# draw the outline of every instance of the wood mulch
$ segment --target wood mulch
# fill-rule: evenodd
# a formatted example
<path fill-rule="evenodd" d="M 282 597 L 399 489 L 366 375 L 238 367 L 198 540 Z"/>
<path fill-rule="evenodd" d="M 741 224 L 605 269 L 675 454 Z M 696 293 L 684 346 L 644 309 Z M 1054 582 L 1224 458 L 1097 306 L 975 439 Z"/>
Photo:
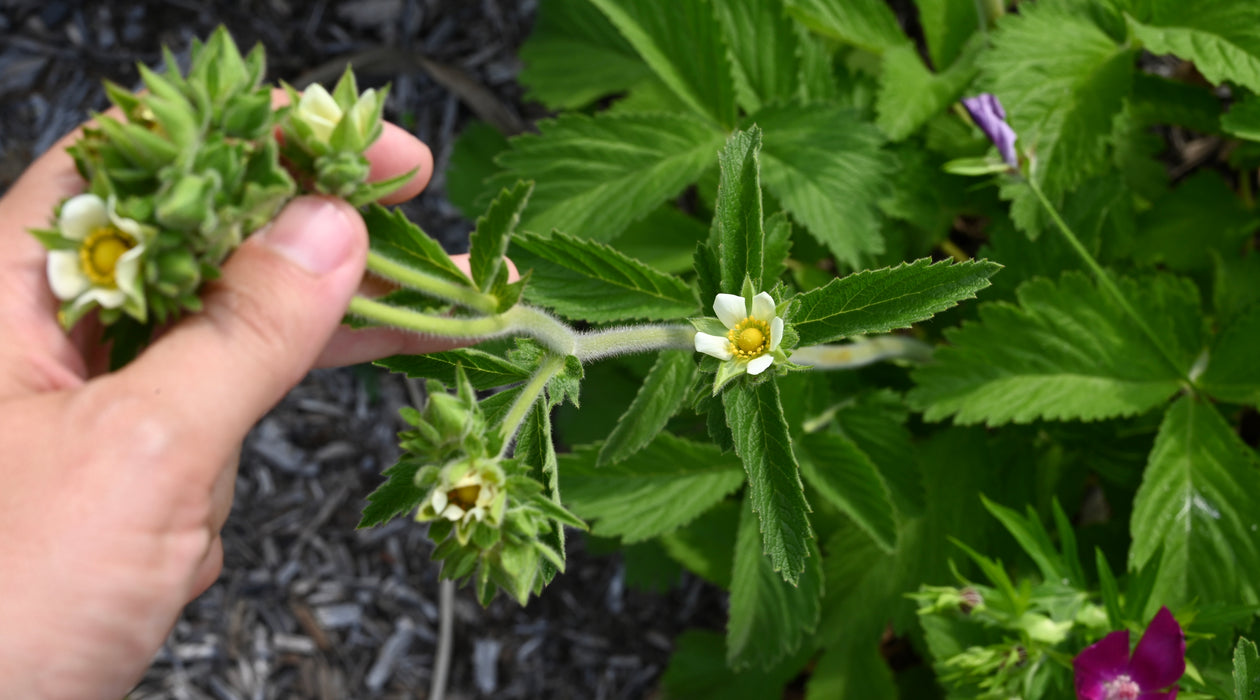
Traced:
<path fill-rule="evenodd" d="M 396 457 L 397 409 L 409 403 L 405 383 L 372 367 L 313 372 L 251 432 L 244 445 L 234 507 L 224 532 L 225 569 L 217 584 L 188 607 L 131 699 L 426 698 L 434 661 L 438 620 L 438 582 L 422 527 L 404 518 L 375 530 L 354 530 L 364 499 Z M 0 0 L 0 193 L 34 157 L 105 104 L 101 79 L 137 86 L 136 61 L 156 65 L 161 43 L 186 54 L 188 43 L 224 23 L 244 46 L 260 40 L 268 50 L 270 76 L 296 83 L 334 76 L 351 57 L 369 82 L 392 82 L 387 114 L 432 146 L 437 166 L 432 186 L 405 209 L 411 217 L 452 252 L 466 249 L 470 225 L 445 199 L 443 174 L 454 136 L 474 114 L 506 130 L 521 130 L 540 113 L 536 106 L 522 105 L 515 52 L 530 27 L 536 2 L 529 0 L 288 0 L 127 2 Z M 502 598 L 483 611 L 465 589 L 455 596 L 455 643 L 448 698 L 651 698 L 679 631 L 691 626 L 720 627 L 724 618 L 724 596 L 685 574 L 666 594 L 643 593 L 627 586 L 621 559 L 589 555 L 573 536 L 569 570 L 524 609 Z"/>

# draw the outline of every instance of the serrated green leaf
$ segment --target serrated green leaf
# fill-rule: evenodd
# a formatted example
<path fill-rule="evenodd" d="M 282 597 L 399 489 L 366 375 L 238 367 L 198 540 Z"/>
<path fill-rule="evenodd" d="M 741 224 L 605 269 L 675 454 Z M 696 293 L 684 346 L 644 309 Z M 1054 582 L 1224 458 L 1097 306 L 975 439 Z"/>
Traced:
<path fill-rule="evenodd" d="M 607 16 L 653 71 L 674 93 L 694 111 L 725 127 L 734 126 L 736 109 L 733 79 L 721 31 L 711 5 L 707 2 L 688 2 L 672 5 L 669 12 L 662 12 L 657 0 L 589 0 Z"/>
<path fill-rule="evenodd" d="M 896 546 L 897 526 L 894 509 L 887 486 L 870 458 L 845 436 L 832 432 L 808 434 L 799 442 L 801 469 L 806 480 L 820 495 L 862 527 L 883 550 L 891 552 Z"/>
<path fill-rule="evenodd" d="M 606 95 L 625 91 L 650 74 L 650 69 L 601 11 L 587 0 L 546 0 L 540 3 L 533 31 L 518 53 L 523 66 L 518 79 L 527 87 L 526 97 L 540 102 L 553 110 L 572 109 L 583 107 Z"/>
<path fill-rule="evenodd" d="M 821 555 L 815 540 L 809 540 L 804 570 L 797 581 L 789 583 L 779 573 L 780 568 L 761 552 L 759 529 L 762 521 L 755 515 L 752 498 L 746 495 L 741 514 L 733 565 L 727 636 L 727 663 L 734 669 L 754 668 L 769 669 L 782 659 L 795 653 L 816 627 L 820 617 L 822 589 Z"/>
<path fill-rule="evenodd" d="M 893 142 L 905 139 L 960 98 L 964 89 L 971 83 L 978 70 L 976 59 L 983 44 L 976 42 L 947 70 L 935 75 L 924 65 L 915 46 L 905 45 L 891 48 L 884 53 L 879 93 L 876 100 L 877 125 Z"/>
<path fill-rule="evenodd" d="M 1028 506 L 1026 515 L 1022 516 L 1016 511 L 996 503 L 981 494 L 980 498 L 985 507 L 1006 529 L 1038 567 L 1044 581 L 1049 582 L 1065 582 L 1071 580 L 1071 573 L 1061 554 L 1055 548 L 1047 531 L 1038 518 L 1032 506 Z M 1073 582 L 1073 584 L 1084 587 L 1084 581 Z"/>
<path fill-rule="evenodd" d="M 796 54 L 799 41 L 796 27 L 786 14 L 781 0 L 726 0 L 714 4 L 730 54 L 738 103 L 747 112 L 755 112 L 765 104 L 788 100 L 794 97 L 799 89 L 800 57 Z"/>
<path fill-rule="evenodd" d="M 1179 390 L 1202 341 L 1202 324 L 1196 288 L 1187 281 L 1165 275 L 1137 282 L 1121 279 L 1121 289 L 1145 320 L 1177 356 L 1179 366 L 1174 368 L 1110 296 L 1099 289 L 1083 274 L 1067 273 L 1058 282 L 1037 278 L 1019 287 L 1019 306 L 996 302 L 980 306 L 980 323 L 969 323 L 945 333 L 951 344 L 937 349 L 935 362 L 914 372 L 918 386 L 908 396 L 910 406 L 926 411 L 926 419 L 937 420 L 953 414 L 956 422 L 995 425 L 1008 422 L 1026 423 L 1039 418 L 1094 420 L 1139 414 L 1163 403 Z"/>
<path fill-rule="evenodd" d="M 1155 0 L 1150 3 L 1151 16 L 1147 23 L 1130 19 L 1130 30 L 1146 49 L 1156 54 L 1172 54 L 1194 63 L 1195 68 L 1214 84 L 1233 82 L 1260 93 L 1260 6 L 1247 2 L 1220 2 L 1186 3 L 1175 0 Z"/>
<path fill-rule="evenodd" d="M 1260 404 L 1260 374 L 1257 370 L 1257 352 L 1260 348 L 1260 307 L 1254 307 L 1251 311 L 1238 318 L 1223 331 L 1215 341 L 1210 351 L 1208 367 L 1197 384 L 1213 398 L 1256 406 Z"/>
<path fill-rule="evenodd" d="M 462 367 L 474 387 L 479 390 L 485 390 L 523 381 L 530 376 L 530 370 L 515 364 L 495 355 L 471 348 L 417 355 L 399 355 L 377 360 L 375 364 L 395 372 L 403 373 L 412 378 L 433 378 L 450 385 L 455 383 L 456 367 Z"/>
<path fill-rule="evenodd" d="M 877 644 L 867 643 L 858 655 L 837 649 L 827 650 L 819 659 L 809 677 L 805 700 L 835 700 L 839 698 L 861 698 L 865 700 L 896 700 L 900 697 L 890 669 Z"/>
<path fill-rule="evenodd" d="M 373 203 L 361 212 L 370 237 L 370 247 L 372 251 L 398 263 L 463 286 L 473 288 L 471 281 L 451 260 L 441 246 L 407 218 L 400 210 L 390 210 Z"/>
<path fill-rule="evenodd" d="M 1091 19 L 1091 14 L 1078 11 L 1067 4 L 1040 3 L 1021 8 L 1020 14 L 1008 14 L 999 21 L 997 31 L 990 34 L 992 47 L 981 59 L 982 69 L 993 92 L 999 97 L 1018 136 L 1020 148 L 1036 154 L 1036 167 L 1031 172 L 1053 200 L 1072 189 L 1084 179 L 1102 171 L 1109 165 L 1107 143 L 1113 129 L 1113 122 L 1131 88 L 1135 51 L 1131 46 L 1119 44 Z"/>
<path fill-rule="evenodd" d="M 744 482 L 744 475 L 734 455 L 723 455 L 716 447 L 675 437 L 667 433 L 661 433 L 643 449 L 618 464 L 596 467 L 599 445 L 582 446 L 559 458 L 566 500 L 575 514 L 594 522 L 593 534 L 606 537 L 620 537 L 627 542 L 637 542 L 668 533 L 689 522 L 719 502 Z"/>
<path fill-rule="evenodd" d="M 1133 540 L 1129 556 L 1130 568 L 1142 567 L 1160 547 L 1164 550 L 1151 599 L 1172 607 L 1196 600 L 1254 605 L 1260 601 L 1260 524 L 1260 464 L 1254 451 L 1242 441 L 1212 406 L 1185 395 L 1172 406 L 1162 423 L 1141 484 L 1134 501 L 1131 529 Z"/>
<path fill-rule="evenodd" d="M 763 285 L 768 288 L 772 288 L 787 270 L 787 262 L 791 252 L 792 244 L 792 223 L 784 212 L 777 212 L 766 220 L 764 227 L 766 232 L 766 237 L 764 245 L 764 260 Z"/>
<path fill-rule="evenodd" d="M 721 394 L 727 423 L 733 436 L 735 448 L 748 475 L 750 504 L 760 519 L 763 548 L 774 568 L 788 582 L 796 585 L 806 568 L 813 532 L 808 519 L 809 507 L 805 499 L 798 467 L 780 402 L 778 389 L 772 380 L 753 386 L 735 386 Z"/>
<path fill-rule="evenodd" d="M 890 7 L 882 0 L 785 0 L 789 13 L 810 29 L 823 35 L 878 53 L 890 48 L 909 43 Z"/>
<path fill-rule="evenodd" d="M 678 277 L 661 272 L 604 244 L 555 232 L 549 238 L 530 234 L 517 235 L 514 242 L 512 258 L 519 270 L 532 270 L 525 296 L 533 303 L 551 308 L 566 318 L 598 323 L 634 319 L 660 320 L 684 317 L 695 312 L 698 306 L 694 290 Z"/>
<path fill-rule="evenodd" d="M 924 33 L 931 61 L 936 70 L 940 71 L 954 63 L 970 37 L 980 29 L 979 6 L 974 0 L 914 0 L 919 12 L 919 23 Z"/>
<path fill-rule="evenodd" d="M 576 356 L 569 356 L 565 358 L 563 368 L 549 380 L 546 387 L 548 407 L 555 407 L 567 400 L 576 408 L 580 406 L 580 395 L 581 381 L 584 375 L 584 369 Z"/>
<path fill-rule="evenodd" d="M 1203 170 L 1190 175 L 1168 194 L 1156 201 L 1138 220 L 1138 232 L 1141 243 L 1133 253 L 1137 261 L 1181 272 L 1202 270 L 1211 266 L 1214 253 L 1233 256 L 1240 245 L 1260 227 L 1260 219 L 1250 207 L 1244 204 L 1222 176 L 1210 170 Z"/>
<path fill-rule="evenodd" d="M 527 468 L 531 477 L 543 486 L 543 495 L 558 506 L 563 507 L 560 495 L 560 485 L 558 463 L 551 432 L 550 412 L 544 401 L 535 401 L 522 424 L 513 451 L 513 456 L 521 461 Z M 552 532 L 542 536 L 542 541 L 564 560 L 565 556 L 565 529 L 557 524 L 552 528 Z M 549 582 L 560 569 L 549 561 L 542 563 L 542 574 L 544 582 Z M 514 592 L 519 601 L 522 597 L 518 592 Z"/>
<path fill-rule="evenodd" d="M 974 298 L 976 292 L 989 286 L 988 278 L 1001 267 L 989 261 L 941 262 L 933 263 L 926 258 L 892 268 L 865 271 L 834 280 L 825 286 L 798 296 L 789 319 L 799 334 L 801 346 L 831 342 L 850 336 L 886 332 L 925 320 L 965 299 Z"/>
<path fill-rule="evenodd" d="M 700 220 L 681 211 L 671 204 L 666 204 L 631 225 L 617 238 L 616 248 L 623 253 L 665 273 L 674 274 L 694 271 L 694 253 L 696 246 L 708 237 L 708 226 Z"/>
<path fill-rule="evenodd" d="M 1260 657 L 1255 643 L 1248 639 L 1240 637 L 1234 651 L 1233 662 L 1233 676 L 1235 700 L 1253 700 L 1260 695 Z"/>
<path fill-rule="evenodd" d="M 1260 97 L 1250 95 L 1232 105 L 1229 112 L 1220 117 L 1220 126 L 1226 133 L 1244 139 L 1252 141 L 1260 141 Z"/>
<path fill-rule="evenodd" d="M 540 134 L 515 137 L 510 148 L 497 159 L 506 172 L 493 180 L 491 185 L 504 186 L 526 177 L 538 182 L 520 228 L 544 234 L 555 228 L 575 236 L 607 242 L 617 237 L 630 223 L 645 216 L 676 195 L 714 164 L 714 156 L 723 143 L 723 133 L 690 116 L 664 114 L 602 115 L 591 117 L 568 113 L 555 120 L 538 123 Z"/>
<path fill-rule="evenodd" d="M 879 391 L 858 397 L 857 402 L 848 402 L 837 410 L 834 416 L 835 423 L 842 434 L 856 444 L 874 463 L 888 488 L 898 512 L 904 517 L 920 515 L 926 505 L 926 496 L 920 476 L 911 433 L 906 426 L 908 412 L 901 397 L 890 391 Z"/>
<path fill-rule="evenodd" d="M 664 700 L 764 700 L 782 696 L 784 684 L 795 674 L 797 669 L 784 666 L 768 671 L 752 668 L 742 671 L 732 671 L 726 663 L 723 636 L 714 632 L 694 629 L 683 632 L 676 640 L 674 653 L 660 682 Z"/>
<path fill-rule="evenodd" d="M 1144 124 L 1175 124 L 1206 134 L 1220 133 L 1229 115 L 1222 116 L 1220 100 L 1208 86 L 1190 84 L 1139 71 L 1134 77 L 1132 102 L 1135 118 Z M 1235 103 L 1230 114 L 1239 107 L 1241 103 Z"/>
<path fill-rule="evenodd" d="M 469 263 L 473 281 L 482 292 L 489 292 L 494 288 L 503 264 L 504 255 L 534 186 L 532 182 L 518 181 L 512 189 L 503 189 L 490 206 L 486 213 L 477 219 L 475 228 L 470 237 Z"/>
<path fill-rule="evenodd" d="M 688 524 L 662 536 L 659 541 L 671 557 L 698 576 L 724 589 L 729 589 L 740 509 L 740 503 L 725 499 Z"/>
<path fill-rule="evenodd" d="M 857 267 L 862 255 L 883 252 L 884 245 L 880 229 L 877 204 L 888 187 L 887 177 L 892 167 L 892 160 L 881 148 L 883 138 L 877 128 L 846 109 L 828 104 L 775 106 L 763 109 L 750 119 L 762 129 L 761 176 L 765 186 L 783 205 L 785 209 L 842 262 Z"/>
<path fill-rule="evenodd" d="M 474 219 L 481 214 L 493 193 L 487 184 L 490 179 L 502 171 L 495 162 L 498 155 L 509 148 L 508 138 L 492 126 L 484 122 L 474 121 L 467 125 L 455 140 L 446 172 L 446 192 L 449 199 L 467 219 Z"/>
<path fill-rule="evenodd" d="M 718 244 L 718 257 L 722 270 L 722 288 L 730 294 L 740 289 L 746 277 L 751 279 L 754 289 L 763 290 L 762 278 L 764 266 L 764 243 L 763 216 L 758 154 L 761 147 L 761 131 L 755 126 L 746 131 L 736 131 L 729 139 L 718 157 L 721 174 L 713 222 L 713 238 Z"/>
<path fill-rule="evenodd" d="M 356 528 L 363 528 L 379 526 L 399 516 L 417 509 L 426 494 L 426 490 L 419 488 L 415 483 L 415 477 L 422 464 L 412 460 L 403 460 L 383 471 L 386 481 L 367 496 L 367 504 L 363 509 L 361 519 Z"/>
<path fill-rule="evenodd" d="M 697 370 L 692 351 L 666 350 L 660 352 L 658 358 L 644 379 L 633 401 L 599 450 L 597 466 L 603 466 L 624 460 L 651 442 L 684 403 Z"/>

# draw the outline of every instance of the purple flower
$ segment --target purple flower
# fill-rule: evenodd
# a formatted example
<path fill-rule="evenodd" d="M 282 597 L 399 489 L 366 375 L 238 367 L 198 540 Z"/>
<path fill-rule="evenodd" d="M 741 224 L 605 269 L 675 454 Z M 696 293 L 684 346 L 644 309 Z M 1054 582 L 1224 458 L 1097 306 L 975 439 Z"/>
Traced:
<path fill-rule="evenodd" d="M 990 93 L 984 93 L 975 97 L 967 98 L 962 101 L 974 121 L 997 148 L 1003 160 L 1012 168 L 1018 168 L 1018 161 L 1015 149 L 1016 133 L 1006 121 L 1006 114 L 997 97 Z"/>
<path fill-rule="evenodd" d="M 1175 700 L 1179 688 L 1173 684 L 1185 673 L 1185 639 L 1181 628 L 1166 607 L 1161 607 L 1147 628 L 1132 655 L 1129 654 L 1129 630 L 1112 632 L 1098 642 L 1081 651 L 1074 660 L 1075 686 L 1078 700 Z"/>

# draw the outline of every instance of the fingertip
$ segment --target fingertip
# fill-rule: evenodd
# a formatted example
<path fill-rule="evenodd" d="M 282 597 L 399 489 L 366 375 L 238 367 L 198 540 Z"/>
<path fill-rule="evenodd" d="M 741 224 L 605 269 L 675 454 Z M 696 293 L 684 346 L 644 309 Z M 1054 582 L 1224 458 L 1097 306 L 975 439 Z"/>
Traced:
<path fill-rule="evenodd" d="M 382 203 L 394 204 L 406 201 L 416 196 L 428 185 L 433 173 L 433 156 L 429 147 L 409 132 L 391 123 L 385 122 L 381 137 L 368 148 L 365 154 L 371 163 L 369 180 L 375 182 L 399 176 L 415 170 L 415 174 L 400 188 L 381 199 Z"/>

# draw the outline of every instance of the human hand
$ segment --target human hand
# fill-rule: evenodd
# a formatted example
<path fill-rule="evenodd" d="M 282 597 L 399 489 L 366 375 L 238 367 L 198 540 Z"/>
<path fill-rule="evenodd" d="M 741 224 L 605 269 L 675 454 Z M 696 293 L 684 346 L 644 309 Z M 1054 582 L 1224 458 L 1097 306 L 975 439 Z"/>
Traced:
<path fill-rule="evenodd" d="M 222 278 L 205 287 L 203 312 L 172 325 L 127 368 L 104 375 L 98 327 L 86 320 L 67 336 L 56 322 L 57 303 L 46 283 L 46 251 L 25 229 L 46 225 L 55 204 L 85 187 L 64 149 L 67 139 L 33 164 L 0 203 L 0 509 L 0 698 L 120 698 L 128 692 L 150 663 L 184 605 L 214 582 L 223 564 L 219 532 L 230 510 L 240 443 L 250 427 L 312 367 L 352 363 L 401 352 L 416 353 L 450 348 L 450 341 L 426 341 L 396 331 L 339 329 L 339 321 L 363 274 L 368 239 L 361 218 L 347 203 L 327 198 L 301 197 L 293 200 L 267 229 L 249 238 L 224 265 Z M 427 184 L 433 165 L 428 148 L 405 132 L 388 124 L 381 139 L 368 150 L 374 181 L 420 168 L 410 182 L 386 200 L 392 203 L 411 198 Z"/>

